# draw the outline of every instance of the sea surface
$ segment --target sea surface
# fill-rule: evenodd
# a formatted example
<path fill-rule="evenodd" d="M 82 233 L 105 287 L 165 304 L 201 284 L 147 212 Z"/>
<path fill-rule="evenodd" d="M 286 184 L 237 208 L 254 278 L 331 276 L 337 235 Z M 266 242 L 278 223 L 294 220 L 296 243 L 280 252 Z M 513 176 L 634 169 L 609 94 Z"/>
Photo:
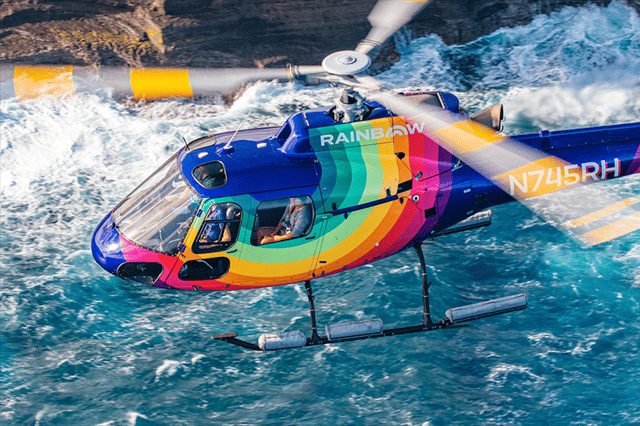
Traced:
<path fill-rule="evenodd" d="M 448 308 L 523 292 L 529 295 L 529 307 L 524 311 L 476 321 L 467 328 L 260 354 L 210 339 L 212 334 L 233 331 L 254 343 L 261 333 L 311 329 L 306 294 L 301 284 L 258 290 L 224 293 L 198 293 L 161 290 L 111 277 L 93 261 L 90 238 L 101 217 L 188 139 L 237 128 L 249 113 L 243 128 L 281 124 L 290 113 L 330 104 L 338 94 L 333 88 L 263 82 L 250 86 L 232 106 L 216 98 L 142 103 L 115 99 L 109 92 L 87 93 L 61 101 L 49 99 L 36 102 L 1 101 L 0 288 L 0 425 L 201 425 L 205 424 L 334 425 L 619 425 L 640 424 L 640 233 L 585 250 L 522 206 L 514 203 L 494 208 L 491 227 L 446 237 L 425 248 L 431 285 L 431 307 L 437 320 Z M 470 113 L 499 101 L 506 106 L 505 133 L 513 134 L 640 121 L 640 17 L 624 3 L 615 1 L 607 7 L 567 8 L 521 27 L 502 29 L 465 45 L 447 46 L 434 36 L 409 41 L 406 32 L 395 39 L 404 57 L 379 78 L 397 89 L 440 89 L 454 92 Z M 421 319 L 421 293 L 418 261 L 414 252 L 407 251 L 362 268 L 313 282 L 319 325 L 380 317 L 387 327 L 418 324 Z M 613 191 L 640 194 L 640 176 L 605 183 Z"/>

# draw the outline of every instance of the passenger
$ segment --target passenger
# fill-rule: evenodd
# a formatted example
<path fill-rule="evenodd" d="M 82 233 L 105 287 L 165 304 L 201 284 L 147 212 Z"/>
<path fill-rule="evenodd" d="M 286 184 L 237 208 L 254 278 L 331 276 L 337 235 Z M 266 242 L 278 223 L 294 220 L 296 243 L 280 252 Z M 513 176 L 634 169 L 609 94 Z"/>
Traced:
<path fill-rule="evenodd" d="M 224 225 L 224 223 L 208 223 L 199 241 L 201 243 L 210 243 L 219 242 L 222 232 L 222 228 Z M 212 220 L 221 221 L 225 220 L 226 216 L 225 211 L 221 205 L 217 205 L 211 214 L 209 214 L 205 220 L 209 221 Z"/>
<path fill-rule="evenodd" d="M 278 225 L 273 232 L 263 238 L 260 243 L 261 245 L 299 237 L 303 235 L 307 230 L 311 222 L 312 214 L 311 208 L 309 204 L 305 203 L 304 199 L 300 197 L 292 197 Z"/>

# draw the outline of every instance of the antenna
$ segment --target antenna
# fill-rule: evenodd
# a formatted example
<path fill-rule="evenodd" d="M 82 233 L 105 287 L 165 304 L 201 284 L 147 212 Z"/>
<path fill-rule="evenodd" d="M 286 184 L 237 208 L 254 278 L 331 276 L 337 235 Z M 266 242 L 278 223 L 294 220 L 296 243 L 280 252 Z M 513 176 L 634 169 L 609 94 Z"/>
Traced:
<path fill-rule="evenodd" d="M 192 161 L 194 160 L 193 157 L 193 153 L 192 153 L 188 144 L 184 136 L 182 135 L 180 135 L 182 138 L 185 145 L 185 152 L 189 153 L 191 156 Z"/>
<path fill-rule="evenodd" d="M 232 149 L 231 144 L 231 143 L 248 118 L 254 109 L 252 108 L 238 127 L 232 136 L 229 140 L 222 148 L 222 150 L 228 150 Z"/>

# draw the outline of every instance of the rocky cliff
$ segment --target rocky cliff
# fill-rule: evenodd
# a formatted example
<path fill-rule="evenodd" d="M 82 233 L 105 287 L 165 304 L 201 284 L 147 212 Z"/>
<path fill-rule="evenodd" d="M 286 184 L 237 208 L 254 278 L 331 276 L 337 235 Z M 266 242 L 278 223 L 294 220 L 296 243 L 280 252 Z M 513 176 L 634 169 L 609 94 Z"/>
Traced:
<path fill-rule="evenodd" d="M 59 0 L 2 0 L 0 4 L 0 61 L 8 63 L 88 65 L 93 64 L 126 65 L 130 66 L 249 67 L 281 66 L 287 63 L 317 65 L 325 55 L 334 51 L 354 48 L 369 31 L 367 16 L 377 0 Z M 586 5 L 584 0 L 431 0 L 425 9 L 405 30 L 412 38 L 435 32 L 448 44 L 464 43 L 502 27 L 525 24 L 538 14 L 547 14 L 566 6 Z M 377 62 L 379 67 L 393 61 L 396 55 L 390 42 Z M 627 0 L 628 4 L 640 11 L 640 0 Z M 612 0 L 592 0 L 594 4 L 605 5 Z"/>

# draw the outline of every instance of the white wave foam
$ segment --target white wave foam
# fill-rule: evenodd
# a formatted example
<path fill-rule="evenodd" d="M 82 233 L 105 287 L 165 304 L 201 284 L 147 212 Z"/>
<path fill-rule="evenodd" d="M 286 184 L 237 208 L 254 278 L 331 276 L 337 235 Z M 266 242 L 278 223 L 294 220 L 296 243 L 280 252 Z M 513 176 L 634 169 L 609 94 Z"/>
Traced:
<path fill-rule="evenodd" d="M 504 105 L 507 116 L 513 118 L 506 121 L 507 132 L 513 134 L 542 129 L 557 130 L 572 127 L 581 127 L 612 124 L 637 121 L 640 117 L 640 86 L 636 88 L 629 88 L 617 87 L 607 84 L 595 83 L 584 87 L 561 86 L 557 85 L 540 88 L 511 88 L 505 95 L 502 101 Z"/>
<path fill-rule="evenodd" d="M 538 16 L 530 24 L 513 28 L 504 28 L 464 45 L 445 46 L 437 36 L 430 36 L 412 41 L 406 55 L 388 71 L 378 76 L 390 85 L 408 90 L 423 89 L 449 90 L 459 97 L 464 108 L 473 112 L 492 104 L 503 102 L 507 118 L 505 129 L 508 134 L 526 133 L 546 129 L 558 129 L 636 121 L 640 118 L 640 18 L 635 10 L 622 2 L 614 1 L 607 7 L 588 6 L 580 8 L 568 7 L 549 15 Z"/>
<path fill-rule="evenodd" d="M 640 64 L 640 20 L 636 11 L 621 1 L 614 1 L 607 7 L 586 6 L 581 8 L 567 7 L 558 12 L 536 17 L 530 24 L 513 28 L 503 28 L 464 45 L 445 46 L 437 36 L 429 36 L 412 41 L 403 58 L 381 77 L 398 85 L 428 84 L 450 90 L 470 89 L 475 91 L 518 86 L 522 87 L 543 86 L 553 83 L 576 81 L 591 81 L 594 75 L 600 75 L 606 80 L 614 69 L 623 75 L 626 85 L 638 83 Z"/>
<path fill-rule="evenodd" d="M 182 363 L 177 361 L 171 360 L 164 360 L 162 365 L 157 368 L 155 374 L 155 381 L 153 382 L 157 382 L 163 377 L 170 377 L 174 375 L 184 367 Z"/>
<path fill-rule="evenodd" d="M 545 378 L 532 372 L 530 367 L 515 365 L 504 363 L 499 363 L 491 368 L 491 370 L 487 377 L 487 382 L 497 385 L 503 385 L 509 380 L 509 376 L 515 375 L 518 376 L 526 383 L 534 384 L 545 380 Z"/>
<path fill-rule="evenodd" d="M 131 187 L 124 183 L 133 176 L 135 182 L 152 170 L 163 159 L 181 143 L 171 129 L 162 127 L 161 123 L 138 119 L 121 105 L 112 100 L 86 95 L 55 102 L 37 102 L 21 103 L 15 100 L 2 101 L 2 111 L 3 119 L 0 130 L 3 136 L 2 157 L 3 173 L 0 191 L 1 199 L 14 198 L 24 199 L 32 195 L 36 186 L 43 185 L 59 185 L 68 177 L 83 172 L 92 176 L 97 175 L 104 179 L 108 190 L 109 185 Z"/>
<path fill-rule="evenodd" d="M 640 288 L 640 244 L 637 243 L 632 245 L 631 249 L 627 252 L 621 255 L 614 258 L 615 261 L 619 261 L 623 263 L 630 273 L 633 278 L 633 287 Z"/>
<path fill-rule="evenodd" d="M 34 425 L 37 426 L 41 425 L 40 424 L 41 419 L 42 420 L 49 410 L 49 407 L 45 406 L 46 407 L 42 409 L 36 413 L 35 417 L 35 421 Z"/>
<path fill-rule="evenodd" d="M 201 359 L 206 357 L 204 356 L 206 355 L 201 354 L 197 354 L 191 358 L 191 364 L 194 365 Z"/>
<path fill-rule="evenodd" d="M 135 412 L 127 412 L 127 414 L 128 422 L 129 426 L 135 426 L 138 418 L 141 418 L 145 420 L 149 419 L 145 416 L 139 413 Z"/>

